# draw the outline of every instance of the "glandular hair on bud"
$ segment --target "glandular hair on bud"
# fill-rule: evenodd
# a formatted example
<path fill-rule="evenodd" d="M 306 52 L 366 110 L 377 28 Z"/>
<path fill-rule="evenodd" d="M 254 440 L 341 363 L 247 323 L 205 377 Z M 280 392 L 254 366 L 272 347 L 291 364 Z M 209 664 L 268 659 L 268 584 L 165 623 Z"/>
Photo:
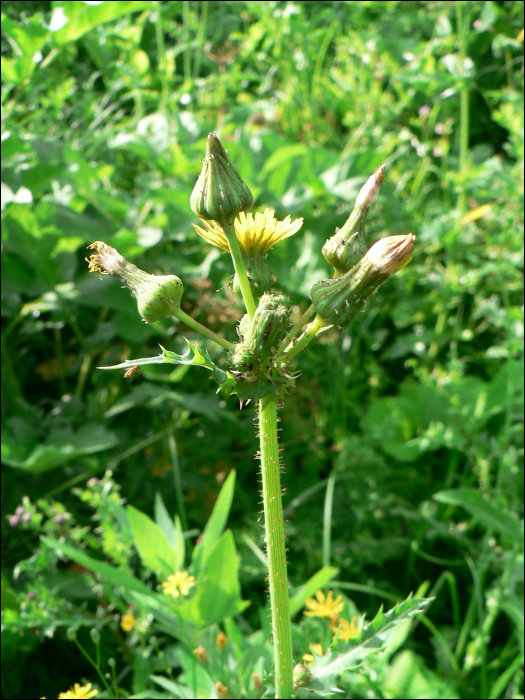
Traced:
<path fill-rule="evenodd" d="M 104 274 L 110 274 L 120 279 L 130 290 L 137 302 L 138 309 L 141 316 L 146 323 L 150 323 L 172 315 L 175 309 L 179 307 L 183 292 L 183 283 L 176 275 L 164 275 L 160 276 L 147 273 L 128 261 L 115 249 L 100 241 L 87 246 L 91 249 L 96 249 L 97 253 L 88 259 L 90 272 L 98 272 Z"/>
<path fill-rule="evenodd" d="M 201 172 L 190 198 L 190 205 L 193 212 L 201 219 L 218 221 L 223 227 L 229 227 L 240 212 L 249 209 L 253 203 L 253 197 L 251 192 L 229 160 L 225 150 L 215 133 L 210 133 L 207 140 L 206 149 L 206 154 Z"/>
<path fill-rule="evenodd" d="M 340 327 L 346 327 L 351 323 L 367 301 L 383 282 L 410 262 L 416 237 L 409 233 L 408 235 L 387 237 L 378 241 L 358 263 L 348 272 L 341 276 L 327 280 L 321 280 L 312 287 L 310 294 L 315 310 L 326 323 Z"/>

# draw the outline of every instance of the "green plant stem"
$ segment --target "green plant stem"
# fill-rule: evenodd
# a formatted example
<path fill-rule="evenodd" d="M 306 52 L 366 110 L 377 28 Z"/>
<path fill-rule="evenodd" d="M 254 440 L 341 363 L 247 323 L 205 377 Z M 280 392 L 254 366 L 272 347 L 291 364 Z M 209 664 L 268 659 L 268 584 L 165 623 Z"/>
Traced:
<path fill-rule="evenodd" d="M 222 226 L 227 239 L 235 270 L 240 283 L 241 291 L 246 308 L 250 318 L 255 314 L 256 306 L 248 279 L 246 269 L 242 255 L 234 229 L 233 222 L 228 226 Z"/>
<path fill-rule="evenodd" d="M 307 322 L 315 312 L 313 304 L 311 304 L 308 308 L 302 315 L 292 328 L 287 334 L 280 346 L 278 350 L 277 355 L 284 353 L 294 338 Z"/>
<path fill-rule="evenodd" d="M 460 93 L 460 113 L 459 154 L 459 170 L 463 177 L 463 182 L 461 191 L 458 197 L 458 207 L 460 215 L 464 214 L 466 207 L 466 194 L 465 185 L 468 167 L 467 159 L 469 143 L 469 88 L 468 79 L 463 75 L 465 70 L 464 66 L 468 48 L 468 39 L 470 20 L 470 11 L 468 2 L 455 2 L 457 22 L 457 26 L 459 49 L 459 60 L 462 79 Z"/>
<path fill-rule="evenodd" d="M 271 397 L 265 397 L 259 401 L 260 458 L 261 462 L 263 499 L 269 578 L 269 583 L 274 649 L 275 678 L 276 698 L 290 698 L 293 687 L 293 657 L 285 543 L 285 537 L 281 493 L 277 424 L 277 412 L 275 400 Z"/>
<path fill-rule="evenodd" d="M 234 346 L 233 344 L 215 333 L 195 320 L 183 311 L 180 307 L 173 308 L 173 316 L 183 322 L 187 325 L 210 339 L 220 345 L 227 350 L 232 350 Z"/>
<path fill-rule="evenodd" d="M 331 550 L 331 528 L 332 518 L 333 498 L 336 476 L 336 471 L 333 469 L 328 479 L 325 499 L 323 519 L 323 547 L 322 556 L 323 566 L 330 566 Z"/>
<path fill-rule="evenodd" d="M 302 350 L 314 338 L 317 333 L 326 323 L 324 319 L 318 315 L 317 315 L 313 322 L 308 325 L 296 344 L 285 353 L 284 356 L 286 360 L 290 360 Z"/>

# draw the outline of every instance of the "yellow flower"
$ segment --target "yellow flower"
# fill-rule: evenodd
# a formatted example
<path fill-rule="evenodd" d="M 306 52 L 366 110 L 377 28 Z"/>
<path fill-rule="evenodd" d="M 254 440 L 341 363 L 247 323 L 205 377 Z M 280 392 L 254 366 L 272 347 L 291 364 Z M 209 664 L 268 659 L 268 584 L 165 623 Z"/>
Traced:
<path fill-rule="evenodd" d="M 234 229 L 239 245 L 248 255 L 265 253 L 277 243 L 297 232 L 302 225 L 304 219 L 300 218 L 293 221 L 289 215 L 281 222 L 274 218 L 274 210 L 266 208 L 263 213 L 257 212 L 256 214 L 241 212 L 234 222 Z M 201 219 L 205 229 L 194 224 L 194 228 L 200 236 L 209 243 L 224 250 L 229 253 L 229 246 L 223 228 L 214 221 L 205 221 Z"/>
<path fill-rule="evenodd" d="M 226 686 L 220 681 L 217 681 L 215 684 L 216 691 L 219 698 L 225 698 L 227 694 L 228 690 Z"/>
<path fill-rule="evenodd" d="M 88 683 L 84 686 L 79 686 L 81 685 L 75 682 L 74 686 L 64 693 L 60 693 L 58 696 L 59 700 L 64 699 L 79 699 L 79 700 L 92 698 L 99 692 L 95 689 L 90 691 L 92 683 Z"/>
<path fill-rule="evenodd" d="M 323 590 L 317 590 L 315 595 L 317 600 L 308 597 L 305 601 L 306 606 L 310 610 L 303 612 L 307 616 L 327 617 L 333 619 L 337 619 L 338 615 L 344 608 L 344 602 L 339 594 L 335 600 L 333 598 L 333 592 L 330 590 L 326 599 Z"/>
<path fill-rule="evenodd" d="M 360 627 L 357 616 L 353 616 L 349 622 L 344 618 L 340 617 L 337 622 L 331 625 L 332 631 L 336 633 L 337 638 L 345 642 L 358 635 L 360 631 Z"/>
<path fill-rule="evenodd" d="M 123 615 L 120 623 L 121 628 L 126 632 L 132 631 L 135 626 L 136 622 L 135 617 L 130 613 L 126 613 L 128 614 Z"/>
<path fill-rule="evenodd" d="M 194 576 L 189 575 L 187 571 L 176 571 L 175 573 L 168 576 L 166 581 L 162 582 L 163 592 L 168 595 L 172 595 L 175 597 L 188 595 L 191 588 L 196 585 Z"/>
<path fill-rule="evenodd" d="M 225 647 L 227 642 L 227 638 L 224 632 L 222 631 L 221 631 L 217 634 L 216 639 L 216 643 L 217 647 L 221 648 Z"/>
<path fill-rule="evenodd" d="M 197 659 L 202 663 L 205 663 L 207 660 L 207 655 L 205 650 L 203 646 L 202 645 L 198 645 L 193 651 L 192 653 L 196 655 Z"/>
<path fill-rule="evenodd" d="M 321 644 L 313 644 L 313 643 L 309 645 L 310 650 L 317 656 L 325 656 Z M 302 658 L 305 660 L 305 666 L 309 667 L 313 666 L 314 660 L 314 654 L 304 654 Z"/>

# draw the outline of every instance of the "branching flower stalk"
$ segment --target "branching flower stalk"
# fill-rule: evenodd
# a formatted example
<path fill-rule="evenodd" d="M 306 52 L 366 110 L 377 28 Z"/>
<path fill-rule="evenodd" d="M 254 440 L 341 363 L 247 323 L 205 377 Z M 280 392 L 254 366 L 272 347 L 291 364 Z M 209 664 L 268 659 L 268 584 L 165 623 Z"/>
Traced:
<path fill-rule="evenodd" d="M 301 663 L 294 668 L 280 474 L 281 467 L 277 423 L 277 409 L 296 377 L 293 365 L 294 358 L 322 331 L 332 326 L 343 328 L 351 323 L 380 285 L 410 261 L 415 239 L 411 234 L 384 238 L 366 251 L 365 226 L 368 209 L 375 200 L 384 179 L 384 165 L 371 176 L 359 193 L 354 209 L 346 223 L 323 247 L 323 255 L 334 269 L 332 278 L 316 282 L 310 293 L 312 304 L 289 330 L 290 302 L 286 295 L 273 290 L 276 279 L 267 269 L 265 260 L 269 250 L 281 240 L 296 233 L 302 225 L 302 219 L 277 221 L 271 209 L 253 215 L 246 211 L 254 204 L 251 193 L 231 163 L 215 133 L 208 136 L 203 167 L 190 199 L 191 208 L 203 224 L 193 226 L 205 241 L 231 254 L 235 273 L 230 286 L 242 298 L 247 312 L 238 325 L 239 343 L 230 343 L 180 310 L 183 286 L 179 277 L 150 275 L 127 261 L 113 248 L 102 242 L 91 244 L 97 252 L 89 258 L 90 271 L 115 275 L 127 285 L 136 299 L 141 316 L 148 323 L 172 315 L 229 352 L 227 372 L 217 367 L 206 351 L 189 341 L 190 350 L 184 356 L 164 349 L 159 357 L 128 361 L 117 367 L 168 362 L 199 365 L 212 370 L 212 377 L 223 391 L 237 394 L 242 404 L 257 402 L 265 534 L 274 649 L 275 698 L 290 698 L 295 687 L 307 685 L 310 674 L 305 679 Z"/>

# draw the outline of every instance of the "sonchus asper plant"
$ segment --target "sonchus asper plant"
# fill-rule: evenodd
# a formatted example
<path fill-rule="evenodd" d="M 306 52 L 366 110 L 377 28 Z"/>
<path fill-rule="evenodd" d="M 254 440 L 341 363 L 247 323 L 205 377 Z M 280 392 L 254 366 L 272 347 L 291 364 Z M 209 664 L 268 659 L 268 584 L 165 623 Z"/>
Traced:
<path fill-rule="evenodd" d="M 90 271 L 113 274 L 128 286 L 136 299 L 141 317 L 148 323 L 173 315 L 227 351 L 226 370 L 219 368 L 206 351 L 187 341 L 190 347 L 185 356 L 163 349 L 161 356 L 127 361 L 116 367 L 126 368 L 155 363 L 199 364 L 211 370 L 213 378 L 225 392 L 239 396 L 242 404 L 251 400 L 257 402 L 263 496 L 274 651 L 276 698 L 290 698 L 293 691 L 308 686 L 315 692 L 324 674 L 327 679 L 331 674 L 314 666 L 301 674 L 302 664 L 298 664 L 295 671 L 295 683 L 280 476 L 280 463 L 277 427 L 277 409 L 296 377 L 294 358 L 320 332 L 330 326 L 345 327 L 351 323 L 381 285 L 411 260 L 415 239 L 411 234 L 383 238 L 366 251 L 365 227 L 368 210 L 376 198 L 384 178 L 384 165 L 369 178 L 358 195 L 355 206 L 346 224 L 325 243 L 322 253 L 334 269 L 332 278 L 319 281 L 311 289 L 311 305 L 290 329 L 290 301 L 276 286 L 277 282 L 266 266 L 267 252 L 280 241 L 298 232 L 303 219 L 278 221 L 271 209 L 253 214 L 247 211 L 254 204 L 251 192 L 233 166 L 216 134 L 208 136 L 202 170 L 190 199 L 191 208 L 203 225 L 194 228 L 205 241 L 231 254 L 234 268 L 233 289 L 243 300 L 246 312 L 238 327 L 239 342 L 233 344 L 197 322 L 180 309 L 183 284 L 175 275 L 157 276 L 148 274 L 127 261 L 113 248 L 102 242 L 92 243 L 96 253 L 89 258 Z M 356 633 L 345 637 L 347 645 L 358 639 L 367 632 L 356 627 Z M 336 658 L 339 671 L 344 670 L 344 651 Z M 422 601 L 416 612 L 425 607 Z"/>

